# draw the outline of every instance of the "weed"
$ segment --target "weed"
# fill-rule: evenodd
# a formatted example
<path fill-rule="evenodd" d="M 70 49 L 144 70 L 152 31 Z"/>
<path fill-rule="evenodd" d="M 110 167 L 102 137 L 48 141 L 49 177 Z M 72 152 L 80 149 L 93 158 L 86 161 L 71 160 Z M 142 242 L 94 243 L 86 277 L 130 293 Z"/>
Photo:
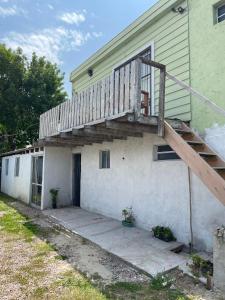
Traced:
<path fill-rule="evenodd" d="M 173 282 L 173 279 L 171 278 L 167 275 L 157 274 L 152 280 L 150 284 L 150 286 L 152 289 L 159 290 L 167 288 L 170 288 Z"/>
<path fill-rule="evenodd" d="M 66 260 L 69 258 L 65 255 L 58 255 L 54 257 L 56 258 L 54 259 L 61 260 Z"/>
<path fill-rule="evenodd" d="M 24 276 L 26 275 L 20 273 L 19 271 L 18 273 L 14 274 L 13 277 L 13 281 L 15 281 L 21 285 L 26 285 L 28 284 L 28 280 L 27 276 Z"/>
<path fill-rule="evenodd" d="M 46 287 L 39 287 L 35 289 L 33 293 L 33 298 L 37 299 L 40 298 L 38 299 L 43 299 L 45 294 L 46 294 L 47 291 L 48 293 L 48 288 Z"/>

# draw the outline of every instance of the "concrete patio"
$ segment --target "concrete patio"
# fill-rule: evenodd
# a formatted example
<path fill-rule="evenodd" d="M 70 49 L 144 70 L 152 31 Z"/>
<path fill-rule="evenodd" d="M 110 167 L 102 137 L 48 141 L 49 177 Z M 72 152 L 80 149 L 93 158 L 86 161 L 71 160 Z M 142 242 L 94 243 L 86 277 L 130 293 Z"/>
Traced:
<path fill-rule="evenodd" d="M 182 267 L 187 263 L 187 259 L 184 255 L 171 252 L 170 250 L 179 244 L 175 242 L 167 243 L 154 238 L 150 232 L 148 231 L 136 228 L 127 228 L 122 226 L 121 222 L 107 217 L 78 208 L 70 207 L 71 208 L 66 208 L 44 211 L 43 213 L 53 220 L 54 222 L 96 244 L 105 250 L 119 257 L 135 267 L 155 277 L 156 273 L 166 272 L 177 267 Z"/>

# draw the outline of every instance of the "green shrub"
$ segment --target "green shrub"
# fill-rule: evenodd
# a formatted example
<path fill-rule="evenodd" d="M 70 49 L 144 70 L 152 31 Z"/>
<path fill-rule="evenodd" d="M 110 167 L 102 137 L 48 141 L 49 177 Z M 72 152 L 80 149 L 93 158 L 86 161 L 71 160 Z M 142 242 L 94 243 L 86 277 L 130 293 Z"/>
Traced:
<path fill-rule="evenodd" d="M 213 274 L 213 265 L 209 260 L 205 260 L 198 255 L 197 254 L 193 254 L 192 256 L 191 254 L 192 264 L 192 272 L 196 274 L 196 273 L 201 274 L 204 276 L 210 275 L 211 277 Z"/>
<path fill-rule="evenodd" d="M 154 236 L 155 237 L 167 242 L 174 241 L 176 241 L 176 239 L 173 234 L 173 233 L 169 227 L 155 226 L 157 227 L 153 227 L 152 229 Z"/>
<path fill-rule="evenodd" d="M 128 208 L 122 210 L 122 215 L 124 218 L 123 222 L 124 221 L 127 223 L 133 224 L 135 221 L 134 215 L 133 214 L 132 207 Z"/>
<path fill-rule="evenodd" d="M 191 256 L 193 264 L 196 268 L 200 268 L 203 260 L 199 255 L 195 254 L 194 254 Z"/>
<path fill-rule="evenodd" d="M 51 195 L 52 201 L 52 208 L 55 208 L 53 209 L 57 208 L 57 201 L 59 190 L 57 189 L 50 189 L 50 191 L 49 191 Z"/>
<path fill-rule="evenodd" d="M 157 274 L 152 280 L 150 285 L 152 289 L 159 290 L 160 290 L 164 289 L 169 288 L 171 287 L 173 283 L 173 279 L 171 278 L 167 275 Z"/>

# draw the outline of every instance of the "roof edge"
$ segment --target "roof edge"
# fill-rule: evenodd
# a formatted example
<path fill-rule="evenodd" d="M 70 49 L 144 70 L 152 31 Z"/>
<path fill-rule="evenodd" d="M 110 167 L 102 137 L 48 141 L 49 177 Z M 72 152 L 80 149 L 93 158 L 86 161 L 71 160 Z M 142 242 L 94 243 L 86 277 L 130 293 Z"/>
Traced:
<path fill-rule="evenodd" d="M 145 12 L 133 22 L 118 34 L 111 40 L 98 50 L 70 73 L 70 81 L 73 82 L 77 78 L 81 76 L 86 72 L 89 67 L 93 67 L 104 59 L 108 55 L 116 49 L 116 48 L 121 46 L 134 35 L 138 32 L 144 30 L 144 28 L 154 21 L 162 16 L 174 6 L 179 4 L 185 0 L 167 0 L 166 2 L 161 0 L 156 3 Z"/>

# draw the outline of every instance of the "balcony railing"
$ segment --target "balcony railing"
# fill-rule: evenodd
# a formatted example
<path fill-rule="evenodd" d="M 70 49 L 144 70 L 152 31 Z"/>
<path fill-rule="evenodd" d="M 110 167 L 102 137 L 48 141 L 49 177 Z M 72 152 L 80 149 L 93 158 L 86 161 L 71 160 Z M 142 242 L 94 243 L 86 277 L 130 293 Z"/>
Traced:
<path fill-rule="evenodd" d="M 141 64 L 143 63 L 160 69 L 161 76 L 160 85 L 159 110 L 159 135 L 163 136 L 164 109 L 165 87 L 165 66 L 153 62 L 139 57 L 122 65 L 111 73 L 112 74 L 90 86 L 85 90 L 74 95 L 72 100 L 69 100 L 51 109 L 40 116 L 40 123 L 39 138 L 41 139 L 59 134 L 61 132 L 69 131 L 80 126 L 100 123 L 107 119 L 119 118 L 119 117 L 131 112 L 135 114 L 137 118 L 142 114 L 149 115 L 150 100 L 150 96 L 148 92 L 141 90 Z"/>

